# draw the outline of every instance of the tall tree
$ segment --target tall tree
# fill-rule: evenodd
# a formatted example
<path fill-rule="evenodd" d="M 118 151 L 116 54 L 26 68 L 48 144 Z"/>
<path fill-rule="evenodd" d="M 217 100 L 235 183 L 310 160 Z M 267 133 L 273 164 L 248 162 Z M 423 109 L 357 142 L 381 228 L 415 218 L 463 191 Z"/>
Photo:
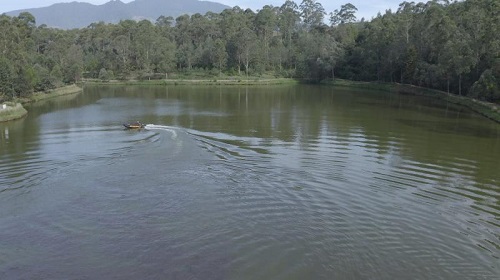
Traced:
<path fill-rule="evenodd" d="M 227 55 L 228 57 L 225 47 L 225 43 L 219 38 L 215 40 L 214 47 L 214 54 L 216 65 L 219 70 L 219 76 L 223 75 L 222 74 L 222 70 L 225 65 L 227 61 Z"/>
<path fill-rule="evenodd" d="M 296 63 L 294 63 L 293 46 L 293 42 L 292 38 L 295 31 L 296 33 L 296 27 L 300 20 L 300 13 L 297 4 L 292 1 L 288 0 L 279 8 L 278 22 L 278 26 L 283 38 L 283 44 L 286 48 L 286 64 L 290 67 Z"/>
<path fill-rule="evenodd" d="M 9 60 L 3 56 L 0 56 L 0 99 L 9 99 L 13 97 L 14 93 L 14 70 L 11 65 Z"/>
<path fill-rule="evenodd" d="M 323 19 L 326 14 L 324 9 L 322 5 L 314 0 L 303 0 L 299 7 L 301 12 L 302 19 L 307 29 L 309 29 L 323 25 Z"/>
<path fill-rule="evenodd" d="M 271 39 L 273 35 L 274 30 L 276 30 L 277 18 L 277 10 L 270 6 L 266 5 L 256 14 L 255 19 L 255 28 L 257 32 L 258 37 L 262 40 L 263 44 L 264 56 L 264 61 L 268 62 L 270 61 L 269 52 L 269 44 Z"/>
<path fill-rule="evenodd" d="M 243 64 L 245 68 L 246 75 L 248 76 L 249 72 L 250 64 L 255 58 L 255 55 L 257 38 L 255 34 L 252 30 L 247 27 L 242 29 L 237 38 L 237 49 L 238 55 Z"/>
<path fill-rule="evenodd" d="M 354 22 L 356 21 L 356 17 L 355 14 L 358 10 L 353 4 L 349 3 L 348 3 L 341 6 L 340 10 L 335 10 L 334 12 L 330 13 L 330 22 L 332 26 Z"/>

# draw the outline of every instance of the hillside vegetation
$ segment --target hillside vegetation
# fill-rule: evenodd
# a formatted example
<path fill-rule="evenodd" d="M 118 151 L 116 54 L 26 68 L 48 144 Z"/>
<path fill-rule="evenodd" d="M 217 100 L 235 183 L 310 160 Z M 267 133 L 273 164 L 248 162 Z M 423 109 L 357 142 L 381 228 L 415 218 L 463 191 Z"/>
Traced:
<path fill-rule="evenodd" d="M 0 99 L 23 97 L 35 91 L 43 91 L 87 78 L 104 80 L 161 79 L 190 75 L 242 79 L 248 76 L 285 77 L 317 82 L 338 77 L 351 80 L 394 82 L 436 89 L 484 100 L 498 102 L 500 97 L 500 0 L 469 0 L 451 3 L 447 1 L 431 1 L 426 3 L 402 2 L 397 11 L 387 11 L 368 22 L 355 17 L 356 7 L 350 4 L 343 5 L 328 14 L 319 3 L 312 0 L 304 0 L 299 4 L 289 0 L 279 7 L 265 6 L 256 12 L 235 7 L 218 13 L 183 15 L 176 18 L 161 16 L 154 22 L 125 20 L 116 24 L 94 23 L 82 29 L 63 30 L 37 26 L 35 18 L 27 12 L 15 17 L 0 15 Z"/>

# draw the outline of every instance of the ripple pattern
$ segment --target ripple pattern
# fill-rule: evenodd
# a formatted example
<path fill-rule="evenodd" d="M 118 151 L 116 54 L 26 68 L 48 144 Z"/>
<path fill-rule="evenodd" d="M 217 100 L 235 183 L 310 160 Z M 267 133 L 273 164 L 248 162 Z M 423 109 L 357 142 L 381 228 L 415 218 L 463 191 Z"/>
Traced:
<path fill-rule="evenodd" d="M 454 158 L 451 162 L 443 152 L 438 163 L 428 163 L 406 158 L 403 148 L 405 139 L 391 138 L 391 148 L 382 153 L 377 141 L 366 139 L 362 132 L 356 131 L 346 136 L 330 135 L 304 142 L 288 143 L 276 141 L 266 147 L 266 153 L 253 153 L 254 149 L 262 148 L 261 140 L 202 133 L 198 135 L 204 147 L 222 161 L 214 171 L 215 178 L 227 178 L 227 183 L 219 190 L 221 199 L 234 222 L 232 235 L 235 240 L 238 258 L 234 259 L 231 266 L 242 268 L 238 275 L 255 274 L 254 267 L 269 267 L 277 271 L 262 271 L 262 277 L 270 274 L 287 280 L 293 273 L 282 267 L 313 267 L 328 260 L 329 265 L 318 269 L 324 272 L 323 278 L 334 276 L 342 278 L 404 278 L 404 270 L 427 268 L 421 274 L 423 279 L 438 278 L 444 275 L 460 278 L 493 277 L 500 269 L 494 262 L 485 267 L 477 266 L 476 258 L 485 259 L 484 252 L 494 259 L 498 259 L 499 235 L 497 202 L 498 186 L 491 183 L 479 184 L 475 181 L 476 163 Z M 393 269 L 395 265 L 405 269 Z M 370 271 L 364 274 L 358 271 Z"/>
<path fill-rule="evenodd" d="M 188 88 L 113 87 L 82 97 L 85 106 L 69 104 L 42 109 L 39 115 L 31 114 L 16 128 L 0 131 L 0 150 L 0 279 L 361 279 L 497 279 L 500 274 L 500 178 L 498 153 L 500 146 L 498 126 L 475 121 L 472 114 L 440 111 L 438 107 L 415 106 L 404 97 L 367 93 L 337 93 L 328 87 L 318 89 L 316 100 L 311 92 L 253 93 L 251 89 L 217 89 L 214 95 Z M 140 130 L 124 130 L 120 125 L 123 119 L 138 119 L 151 124 Z"/>

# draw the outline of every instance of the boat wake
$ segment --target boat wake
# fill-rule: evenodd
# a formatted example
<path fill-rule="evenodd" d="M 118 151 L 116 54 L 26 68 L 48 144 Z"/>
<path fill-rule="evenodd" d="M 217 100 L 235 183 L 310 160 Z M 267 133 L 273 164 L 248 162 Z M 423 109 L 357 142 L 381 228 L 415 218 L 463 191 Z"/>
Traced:
<path fill-rule="evenodd" d="M 176 129 L 175 127 L 160 125 L 151 124 L 147 124 L 144 128 L 150 130 L 162 130 L 167 131 L 172 133 L 172 139 L 176 139 L 177 137 L 177 133 L 175 129 Z"/>

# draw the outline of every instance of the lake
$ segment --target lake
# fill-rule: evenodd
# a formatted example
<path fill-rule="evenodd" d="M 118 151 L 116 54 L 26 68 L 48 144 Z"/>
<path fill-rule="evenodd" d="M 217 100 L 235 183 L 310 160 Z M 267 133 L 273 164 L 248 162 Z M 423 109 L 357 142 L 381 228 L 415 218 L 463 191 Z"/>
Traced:
<path fill-rule="evenodd" d="M 21 120 L 0 124 L 0 279 L 499 279 L 500 269 L 500 125 L 466 109 L 424 97 L 400 95 L 377 91 L 306 85 L 285 86 L 225 87 L 181 86 L 87 86 L 83 93 L 28 105 L 29 116 Z M 148 124 L 143 130 L 124 130 L 122 123 L 138 120 Z"/>

